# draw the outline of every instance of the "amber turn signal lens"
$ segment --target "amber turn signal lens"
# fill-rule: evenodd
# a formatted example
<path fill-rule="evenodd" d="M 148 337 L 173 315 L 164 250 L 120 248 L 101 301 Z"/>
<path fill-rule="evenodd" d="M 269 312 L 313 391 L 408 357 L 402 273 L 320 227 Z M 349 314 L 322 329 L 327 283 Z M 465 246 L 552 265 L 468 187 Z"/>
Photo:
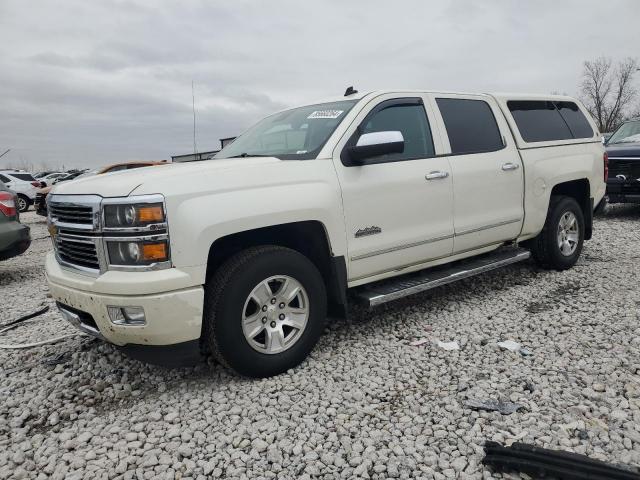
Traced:
<path fill-rule="evenodd" d="M 143 207 L 139 207 L 138 212 L 138 221 L 142 223 L 163 222 L 164 220 L 163 210 L 161 206 L 145 206 Z"/>
<path fill-rule="evenodd" d="M 146 261 L 163 261 L 167 260 L 167 250 L 166 243 L 162 242 L 160 243 L 148 243 L 142 245 L 142 259 Z"/>

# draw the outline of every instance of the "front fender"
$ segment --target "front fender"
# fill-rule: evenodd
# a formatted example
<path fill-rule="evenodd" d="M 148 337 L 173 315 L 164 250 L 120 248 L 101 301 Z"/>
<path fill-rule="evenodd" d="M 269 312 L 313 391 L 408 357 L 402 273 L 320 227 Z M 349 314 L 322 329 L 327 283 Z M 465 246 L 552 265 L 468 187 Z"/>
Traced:
<path fill-rule="evenodd" d="M 346 255 L 346 236 L 343 219 L 340 192 L 336 185 L 325 182 L 296 182 L 288 184 L 267 185 L 256 188 L 237 190 L 219 191 L 186 199 L 172 206 L 168 198 L 169 227 L 172 261 L 178 267 L 199 267 L 201 282 L 205 281 L 207 259 L 211 245 L 218 239 L 232 234 L 270 226 L 303 221 L 318 221 L 323 225 L 327 234 L 330 248 L 333 255 Z"/>

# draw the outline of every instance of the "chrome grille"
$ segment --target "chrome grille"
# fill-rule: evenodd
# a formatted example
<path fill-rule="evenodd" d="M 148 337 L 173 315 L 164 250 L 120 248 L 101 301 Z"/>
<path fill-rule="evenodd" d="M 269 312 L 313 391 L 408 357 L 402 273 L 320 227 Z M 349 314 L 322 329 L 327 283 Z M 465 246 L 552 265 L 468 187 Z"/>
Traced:
<path fill-rule="evenodd" d="M 614 178 L 618 175 L 624 175 L 625 178 L 630 181 L 634 181 L 640 177 L 640 159 L 636 160 L 625 160 L 622 158 L 609 158 L 609 178 Z"/>
<path fill-rule="evenodd" d="M 62 260 L 70 264 L 78 265 L 82 267 L 99 271 L 100 264 L 95 242 L 94 240 L 72 238 L 59 234 L 55 238 L 55 244 L 58 256 Z"/>
<path fill-rule="evenodd" d="M 91 225 L 93 224 L 93 208 L 90 206 L 68 205 L 53 203 L 49 205 L 49 213 L 51 217 L 61 223 Z"/>
<path fill-rule="evenodd" d="M 50 195 L 47 202 L 48 218 L 52 228 L 54 249 L 58 262 L 63 266 L 74 269 L 78 272 L 97 276 L 106 269 L 102 242 L 98 235 L 100 230 L 99 218 L 101 197 L 94 195 Z"/>

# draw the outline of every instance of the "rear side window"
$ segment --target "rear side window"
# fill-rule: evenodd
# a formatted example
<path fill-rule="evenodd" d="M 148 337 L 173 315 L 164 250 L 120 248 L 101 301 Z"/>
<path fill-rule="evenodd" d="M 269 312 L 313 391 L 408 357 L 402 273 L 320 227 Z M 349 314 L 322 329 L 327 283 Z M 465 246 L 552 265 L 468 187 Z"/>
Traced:
<path fill-rule="evenodd" d="M 583 138 L 590 138 L 594 135 L 588 122 L 576 104 L 572 102 L 532 101 L 508 101 L 507 105 L 514 119 L 523 139 L 527 142 L 537 142 Z"/>
<path fill-rule="evenodd" d="M 11 180 L 5 176 L 4 175 L 0 175 L 0 181 L 2 181 L 4 183 L 9 183 Z"/>
<path fill-rule="evenodd" d="M 574 138 L 592 138 L 594 133 L 589 123 L 584 115 L 575 103 L 571 102 L 555 102 L 556 107 L 568 126 L 572 133 Z"/>
<path fill-rule="evenodd" d="M 11 176 L 24 181 L 33 181 L 35 180 L 31 174 L 13 173 L 12 172 Z"/>
<path fill-rule="evenodd" d="M 484 101 L 480 100 L 439 98 L 436 100 L 444 121 L 453 155 L 488 152 L 500 150 L 504 147 L 503 139 L 490 106 Z"/>

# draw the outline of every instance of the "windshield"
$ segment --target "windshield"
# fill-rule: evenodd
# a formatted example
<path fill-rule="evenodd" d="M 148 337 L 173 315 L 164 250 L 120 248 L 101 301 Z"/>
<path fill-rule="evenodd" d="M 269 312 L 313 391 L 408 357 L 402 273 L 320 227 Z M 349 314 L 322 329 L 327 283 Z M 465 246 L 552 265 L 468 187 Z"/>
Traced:
<path fill-rule="evenodd" d="M 640 142 L 640 121 L 631 121 L 623 124 L 609 139 L 608 144 Z"/>
<path fill-rule="evenodd" d="M 218 159 L 251 156 L 271 156 L 283 159 L 311 159 L 316 158 L 321 149 L 357 100 L 343 101 L 306 106 L 288 110 L 269 116 L 252 127 L 216 154 L 213 158 Z"/>

